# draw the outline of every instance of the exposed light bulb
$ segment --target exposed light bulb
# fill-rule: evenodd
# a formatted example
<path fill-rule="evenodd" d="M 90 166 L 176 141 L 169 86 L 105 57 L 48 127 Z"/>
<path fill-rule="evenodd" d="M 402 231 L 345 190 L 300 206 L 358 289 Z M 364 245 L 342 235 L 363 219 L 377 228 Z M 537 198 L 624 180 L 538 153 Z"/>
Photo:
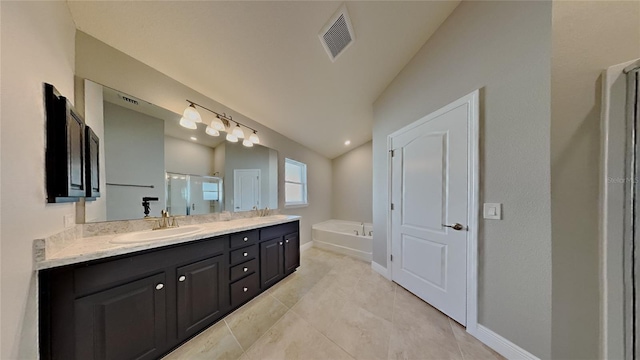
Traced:
<path fill-rule="evenodd" d="M 237 138 L 241 139 L 245 138 L 245 137 L 244 133 L 238 123 L 237 126 L 233 129 L 232 134 L 236 136 Z"/>
<path fill-rule="evenodd" d="M 214 129 L 218 131 L 225 131 L 225 127 L 223 122 L 222 121 L 218 116 L 211 121 L 211 125 L 210 126 Z"/>
<path fill-rule="evenodd" d="M 183 113 L 183 117 L 193 122 L 198 123 L 202 122 L 201 116 L 195 107 L 194 104 L 190 104 L 184 111 Z"/>
<path fill-rule="evenodd" d="M 220 135 L 219 131 L 215 129 L 210 126 L 207 126 L 205 130 L 205 133 L 211 136 L 218 136 Z"/>
<path fill-rule="evenodd" d="M 184 117 L 183 116 L 180 120 L 179 124 L 183 127 L 194 130 L 195 129 L 197 129 L 197 126 L 195 122 Z"/>
<path fill-rule="evenodd" d="M 246 140 L 243 140 L 242 144 L 246 147 L 253 147 L 254 144 L 249 140 L 245 139 Z"/>
<path fill-rule="evenodd" d="M 238 142 L 238 140 L 237 136 L 231 133 L 228 133 L 226 136 L 226 140 L 230 142 Z"/>
<path fill-rule="evenodd" d="M 249 140 L 254 144 L 259 144 L 260 142 L 259 137 L 257 135 L 256 131 L 254 131 L 253 134 L 250 135 Z"/>

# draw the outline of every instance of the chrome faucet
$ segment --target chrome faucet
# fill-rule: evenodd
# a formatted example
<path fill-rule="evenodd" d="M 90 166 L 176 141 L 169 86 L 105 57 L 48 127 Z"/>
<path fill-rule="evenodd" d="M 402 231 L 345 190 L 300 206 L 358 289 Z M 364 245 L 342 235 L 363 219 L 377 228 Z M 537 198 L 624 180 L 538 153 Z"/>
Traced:
<path fill-rule="evenodd" d="M 354 231 L 356 236 L 359 236 L 359 234 L 358 230 L 352 230 Z"/>
<path fill-rule="evenodd" d="M 365 230 L 365 226 L 364 222 L 361 223 L 362 229 L 362 234 L 364 237 L 366 233 Z"/>

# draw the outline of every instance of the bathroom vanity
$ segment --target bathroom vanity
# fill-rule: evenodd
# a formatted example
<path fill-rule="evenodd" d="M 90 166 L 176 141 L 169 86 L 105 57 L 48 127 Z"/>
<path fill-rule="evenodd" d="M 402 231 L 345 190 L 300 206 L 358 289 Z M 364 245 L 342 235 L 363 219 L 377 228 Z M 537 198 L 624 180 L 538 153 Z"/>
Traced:
<path fill-rule="evenodd" d="M 43 359 L 157 359 L 262 292 L 296 270 L 300 263 L 299 236 L 299 216 L 278 216 L 261 220 L 245 219 L 206 224 L 198 234 L 163 241 L 159 244 L 142 244 L 115 245 L 110 241 L 114 236 L 105 236 L 95 240 L 92 251 L 81 250 L 81 245 L 56 258 L 46 259 L 38 264 L 39 272 L 40 352 Z M 99 246 L 101 240 L 106 248 Z"/>

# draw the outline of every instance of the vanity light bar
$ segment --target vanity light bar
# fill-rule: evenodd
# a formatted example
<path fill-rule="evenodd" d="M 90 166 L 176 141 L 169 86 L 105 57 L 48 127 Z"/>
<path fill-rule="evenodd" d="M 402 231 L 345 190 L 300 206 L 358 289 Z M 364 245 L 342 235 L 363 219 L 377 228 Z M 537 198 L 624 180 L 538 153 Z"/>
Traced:
<path fill-rule="evenodd" d="M 187 119 L 183 117 L 180 122 L 180 125 L 191 129 L 195 129 L 196 118 L 194 111 L 197 115 L 197 119 L 201 119 L 195 108 L 197 106 L 210 112 L 216 115 L 210 126 L 207 126 L 207 134 L 214 136 L 220 135 L 218 131 L 225 131 L 228 133 L 226 137 L 228 141 L 237 142 L 239 138 L 245 138 L 244 132 L 241 130 L 240 126 L 250 129 L 253 133 L 248 138 L 243 141 L 243 145 L 249 147 L 260 142 L 259 138 L 257 135 L 257 130 L 250 127 L 237 121 L 232 119 L 232 116 L 225 113 L 219 113 L 199 104 L 187 99 L 189 105 L 185 111 L 185 114 L 190 111 L 191 118 Z M 231 129 L 231 122 L 235 122 L 237 126 Z M 228 127 L 230 131 L 226 131 Z"/>

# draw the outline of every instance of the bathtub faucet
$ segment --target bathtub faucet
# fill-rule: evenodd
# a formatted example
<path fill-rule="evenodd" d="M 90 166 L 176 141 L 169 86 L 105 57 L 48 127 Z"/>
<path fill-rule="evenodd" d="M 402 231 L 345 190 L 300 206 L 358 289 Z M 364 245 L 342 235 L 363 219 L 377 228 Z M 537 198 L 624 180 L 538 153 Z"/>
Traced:
<path fill-rule="evenodd" d="M 356 236 L 359 236 L 359 234 L 358 230 L 352 230 L 354 231 Z"/>
<path fill-rule="evenodd" d="M 365 227 L 364 222 L 361 223 L 362 229 L 362 235 L 365 236 L 366 236 Z"/>

